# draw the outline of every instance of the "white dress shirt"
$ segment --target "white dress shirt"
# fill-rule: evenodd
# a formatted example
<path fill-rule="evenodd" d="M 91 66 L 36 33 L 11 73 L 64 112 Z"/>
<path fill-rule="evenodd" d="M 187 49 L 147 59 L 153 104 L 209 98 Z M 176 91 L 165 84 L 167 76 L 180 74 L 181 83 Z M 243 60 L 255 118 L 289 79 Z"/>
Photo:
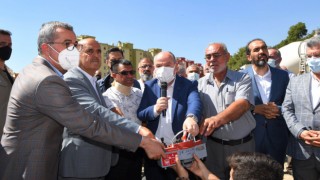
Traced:
<path fill-rule="evenodd" d="M 313 108 L 314 109 L 315 109 L 319 102 L 320 98 L 320 84 L 319 80 L 315 78 L 313 73 L 311 73 L 312 78 L 311 79 L 311 97 Z"/>
<path fill-rule="evenodd" d="M 258 87 L 261 98 L 264 104 L 267 104 L 269 102 L 271 87 L 272 80 L 271 79 L 271 72 L 269 67 L 268 70 L 266 74 L 262 76 L 258 75 L 253 68 L 253 71 L 255 79 L 256 82 Z"/>
<path fill-rule="evenodd" d="M 97 78 L 93 76 L 92 76 L 83 70 L 79 67 L 77 67 L 89 80 L 94 89 L 98 96 L 98 98 L 100 98 L 99 93 L 100 95 L 100 91 L 97 90 L 97 88 L 96 84 Z M 113 103 L 107 98 L 104 98 L 104 99 L 106 103 L 107 108 L 110 109 L 114 107 Z M 103 101 L 103 99 L 99 99 L 102 101 Z"/>
<path fill-rule="evenodd" d="M 172 129 L 172 100 L 173 92 L 175 81 L 174 79 L 174 82 L 170 85 L 168 85 L 167 90 L 167 97 L 171 97 L 168 100 L 168 107 L 166 111 L 166 116 L 164 117 L 161 112 L 159 115 L 154 108 L 154 113 L 155 117 L 160 116 L 158 127 L 155 135 L 157 139 L 159 139 L 164 138 L 164 142 L 168 145 L 170 145 L 175 134 L 174 133 Z"/>

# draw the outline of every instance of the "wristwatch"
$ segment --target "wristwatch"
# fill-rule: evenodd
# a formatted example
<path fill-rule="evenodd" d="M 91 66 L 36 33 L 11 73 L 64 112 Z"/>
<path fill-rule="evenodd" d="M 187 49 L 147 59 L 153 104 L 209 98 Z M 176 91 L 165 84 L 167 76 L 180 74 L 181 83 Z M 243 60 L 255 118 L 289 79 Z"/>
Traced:
<path fill-rule="evenodd" d="M 255 105 L 250 104 L 250 112 L 254 115 L 255 115 L 254 111 L 255 107 Z"/>
<path fill-rule="evenodd" d="M 192 118 L 198 123 L 198 118 L 193 114 L 188 114 L 187 117 L 191 117 Z"/>

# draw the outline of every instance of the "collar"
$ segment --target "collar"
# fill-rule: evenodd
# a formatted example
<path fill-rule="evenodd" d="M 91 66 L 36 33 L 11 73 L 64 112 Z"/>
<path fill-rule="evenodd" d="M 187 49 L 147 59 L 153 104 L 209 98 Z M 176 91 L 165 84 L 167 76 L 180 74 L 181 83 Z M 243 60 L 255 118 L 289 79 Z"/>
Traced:
<path fill-rule="evenodd" d="M 227 72 L 224 79 L 221 83 L 226 82 L 227 82 L 229 81 L 227 80 L 236 81 L 236 77 L 235 79 L 236 76 L 234 75 L 234 71 L 232 71 L 228 69 L 227 68 Z M 209 73 L 208 75 L 208 79 L 207 82 L 211 84 L 214 84 L 215 81 L 213 77 L 213 73 Z"/>
<path fill-rule="evenodd" d="M 312 79 L 312 81 L 318 84 L 319 85 L 320 85 L 320 81 L 317 77 L 316 79 L 316 75 L 311 71 L 311 74 L 310 72 Z"/>
<path fill-rule="evenodd" d="M 170 85 L 168 85 L 167 90 L 170 86 L 170 88 L 173 88 L 176 80 L 178 78 L 176 77 Z M 157 78 L 157 83 L 160 88 L 161 88 L 161 85 L 159 80 Z"/>
<path fill-rule="evenodd" d="M 263 76 L 258 75 L 254 69 L 255 68 L 252 68 L 254 76 L 259 76 L 257 77 L 264 78 L 271 77 L 271 73 L 270 68 L 268 65 L 268 70 L 266 74 L 262 75 Z"/>
<path fill-rule="evenodd" d="M 91 83 L 95 83 L 97 80 L 98 79 L 94 76 L 92 76 L 83 70 L 79 67 L 76 67 L 79 71 L 83 73 L 89 80 Z"/>
<path fill-rule="evenodd" d="M 56 73 L 59 77 L 63 78 L 63 74 L 56 68 L 48 61 L 46 59 L 39 55 L 38 57 L 41 58 L 48 63 L 51 68 L 52 68 L 55 73 L 56 71 Z"/>

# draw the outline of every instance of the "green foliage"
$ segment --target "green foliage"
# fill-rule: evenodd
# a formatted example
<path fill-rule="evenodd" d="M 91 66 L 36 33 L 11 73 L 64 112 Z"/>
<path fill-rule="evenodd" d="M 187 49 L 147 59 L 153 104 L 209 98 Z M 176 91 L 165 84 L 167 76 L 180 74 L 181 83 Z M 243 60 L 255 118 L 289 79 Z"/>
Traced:
<path fill-rule="evenodd" d="M 245 47 L 241 47 L 243 48 L 240 48 L 238 52 L 233 55 L 230 59 L 228 63 L 228 67 L 233 70 L 239 70 L 240 67 L 245 64 L 249 64 L 250 63 L 247 59 L 245 49 Z"/>
<path fill-rule="evenodd" d="M 306 35 L 308 30 L 306 28 L 305 23 L 300 22 L 295 25 L 291 26 L 288 32 L 288 35 L 286 39 L 281 41 L 279 44 L 274 46 L 274 47 L 278 49 L 292 42 L 303 40 L 304 36 Z"/>
<path fill-rule="evenodd" d="M 283 40 L 278 44 L 273 47 L 278 49 L 292 42 L 305 40 L 313 36 L 314 35 L 314 31 L 311 33 L 307 35 L 307 31 L 308 31 L 306 28 L 305 23 L 299 22 L 297 24 L 290 27 L 287 38 Z M 228 63 L 228 67 L 233 70 L 239 70 L 241 66 L 251 63 L 246 59 L 245 47 L 243 47 L 239 49 L 238 52 L 233 55 L 230 59 Z"/>

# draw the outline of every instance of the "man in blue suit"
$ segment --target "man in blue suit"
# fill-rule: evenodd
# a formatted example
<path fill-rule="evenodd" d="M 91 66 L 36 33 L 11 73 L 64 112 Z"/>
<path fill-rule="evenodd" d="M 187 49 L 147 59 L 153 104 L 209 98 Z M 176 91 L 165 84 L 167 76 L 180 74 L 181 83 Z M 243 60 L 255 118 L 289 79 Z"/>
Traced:
<path fill-rule="evenodd" d="M 170 144 L 175 134 L 184 129 L 194 136 L 198 134 L 199 130 L 198 124 L 198 120 L 200 120 L 201 108 L 201 103 L 197 87 L 197 81 L 192 82 L 182 77 L 176 75 L 178 68 L 174 55 L 170 52 L 160 52 L 154 57 L 155 75 L 155 79 L 146 82 L 145 88 L 141 102 L 137 112 L 138 114 L 138 118 L 146 123 L 148 128 L 153 132 L 158 139 L 163 139 L 163 142 L 168 145 Z M 163 169 L 158 165 L 156 161 L 148 160 L 147 158 L 145 165 L 145 170 L 146 178 L 154 180 L 159 179 L 176 179 L 176 173 L 171 168 Z M 161 97 L 161 93 L 160 83 L 167 82 L 167 97 Z"/>
<path fill-rule="evenodd" d="M 266 43 L 261 39 L 254 39 L 247 44 L 246 51 L 247 59 L 251 62 L 252 66 L 244 70 L 251 77 L 254 95 L 255 105 L 253 112 L 256 123 L 256 127 L 254 131 L 256 150 L 258 152 L 270 155 L 281 164 L 283 164 L 285 158 L 288 139 L 288 130 L 284 119 L 281 113 L 281 106 L 284 99 L 285 93 L 289 80 L 288 73 L 279 69 L 271 67 L 267 64 L 269 55 Z"/>

